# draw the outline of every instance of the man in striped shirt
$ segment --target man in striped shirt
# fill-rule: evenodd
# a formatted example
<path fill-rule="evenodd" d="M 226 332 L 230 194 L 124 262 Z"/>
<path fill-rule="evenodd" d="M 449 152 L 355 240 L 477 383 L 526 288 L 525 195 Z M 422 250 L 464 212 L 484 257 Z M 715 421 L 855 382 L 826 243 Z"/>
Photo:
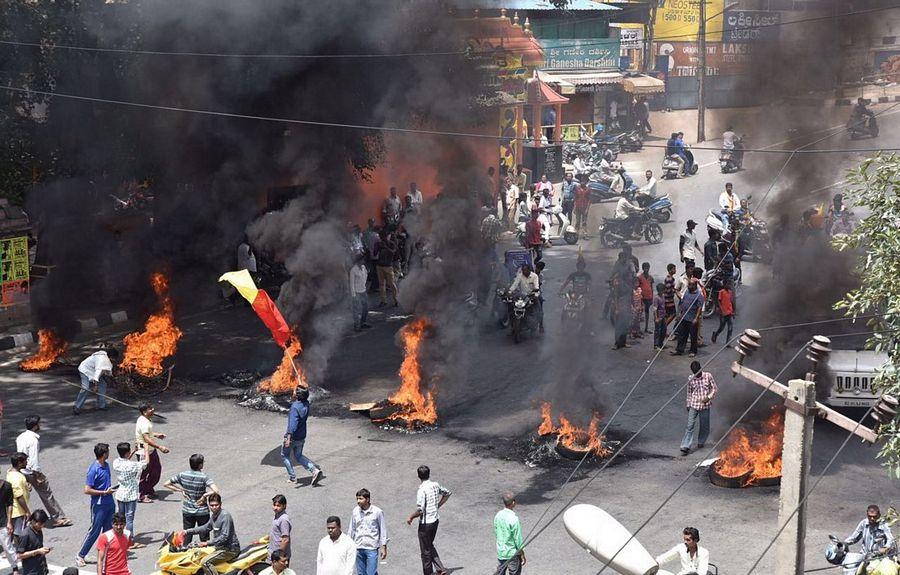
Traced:
<path fill-rule="evenodd" d="M 204 458 L 203 454 L 193 454 L 189 459 L 190 470 L 179 473 L 164 484 L 164 487 L 183 494 L 182 506 L 183 527 L 186 531 L 194 527 L 206 525 L 209 521 L 209 510 L 206 500 L 211 493 L 219 493 L 219 489 L 208 475 L 203 472 Z M 208 541 L 209 533 L 199 532 L 200 541 Z M 191 542 L 192 534 L 187 534 L 185 545 Z"/>
<path fill-rule="evenodd" d="M 423 567 L 423 575 L 444 575 L 450 573 L 442 564 L 434 544 L 439 522 L 439 508 L 444 505 L 452 493 L 436 482 L 430 480 L 430 470 L 428 466 L 422 465 L 417 470 L 417 474 L 421 482 L 417 492 L 417 509 L 407 520 L 408 525 L 417 518 L 419 519 L 418 536 Z"/>
<path fill-rule="evenodd" d="M 686 407 L 688 411 L 688 419 L 686 431 L 681 444 L 681 455 L 688 455 L 693 441 L 694 429 L 699 418 L 699 432 L 697 445 L 698 449 L 703 448 L 709 435 L 710 405 L 717 392 L 717 385 L 712 375 L 708 372 L 702 372 L 700 362 L 692 361 L 691 366 L 692 375 L 688 378 Z"/>

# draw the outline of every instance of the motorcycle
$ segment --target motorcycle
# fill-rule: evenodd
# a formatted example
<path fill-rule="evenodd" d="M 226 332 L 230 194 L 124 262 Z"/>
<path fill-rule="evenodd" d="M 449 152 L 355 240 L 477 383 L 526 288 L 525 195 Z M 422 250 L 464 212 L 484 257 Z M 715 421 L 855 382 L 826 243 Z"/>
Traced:
<path fill-rule="evenodd" d="M 539 291 L 536 291 L 529 295 L 523 295 L 518 293 L 512 294 L 506 293 L 503 299 L 509 306 L 510 311 L 509 316 L 509 324 L 514 341 L 517 344 L 522 341 L 524 331 L 529 330 L 535 331 L 538 326 L 538 321 L 534 313 L 534 307 L 538 303 Z"/>
<path fill-rule="evenodd" d="M 175 532 L 167 535 L 160 548 L 157 563 L 158 570 L 150 575 L 202 575 L 203 571 L 202 563 L 205 558 L 217 550 L 213 547 L 198 547 L 193 544 L 184 546 L 183 532 Z M 268 562 L 268 535 L 249 546 L 242 549 L 239 555 L 231 561 L 216 565 L 218 573 L 233 575 L 256 575 L 270 566 Z"/>
<path fill-rule="evenodd" d="M 571 223 L 567 216 L 564 214 L 560 205 L 554 205 L 549 208 L 544 208 L 539 219 L 543 224 L 541 234 L 542 242 L 544 246 L 549 246 L 553 238 L 550 233 L 552 228 L 552 217 L 555 216 L 558 222 L 558 225 L 556 238 L 562 237 L 565 242 L 570 245 L 576 244 L 579 238 L 579 234 L 576 228 Z M 520 245 L 527 248 L 525 228 L 527 222 L 520 222 L 517 226 L 517 239 Z"/>
<path fill-rule="evenodd" d="M 509 307 L 509 302 L 507 298 L 507 290 L 501 286 L 496 289 L 491 311 L 491 318 L 501 330 L 502 329 L 508 328 L 510 320 Z"/>
<path fill-rule="evenodd" d="M 843 575 L 897 575 L 900 571 L 900 559 L 896 547 L 889 549 L 887 553 L 857 553 L 849 551 L 849 546 L 834 536 L 829 534 L 829 543 L 825 549 L 825 558 L 828 563 L 841 566 Z"/>
<path fill-rule="evenodd" d="M 637 236 L 643 236 L 649 244 L 660 244 L 664 238 L 661 226 L 651 216 L 649 210 L 643 209 L 640 214 L 639 228 L 631 219 L 625 220 L 619 220 L 612 218 L 604 218 L 598 232 L 603 247 L 612 248 L 620 247 Z"/>
<path fill-rule="evenodd" d="M 644 193 L 638 192 L 635 196 L 639 207 L 648 209 L 652 218 L 661 223 L 667 222 L 671 219 L 672 213 L 672 203 L 668 194 L 661 196 L 654 196 Z"/>
<path fill-rule="evenodd" d="M 744 152 L 744 140 L 742 136 L 734 140 L 734 149 L 723 149 L 719 157 L 720 170 L 724 174 L 738 172 L 742 167 Z"/>
<path fill-rule="evenodd" d="M 570 290 L 560 296 L 565 299 L 562 312 L 561 321 L 563 325 L 577 323 L 583 328 L 585 324 L 585 311 L 587 307 L 587 294 L 581 293 Z"/>
<path fill-rule="evenodd" d="M 678 176 L 680 165 L 666 154 L 665 153 L 662 165 L 663 174 L 663 178 L 668 179 L 673 179 Z M 686 159 L 684 167 L 684 173 L 687 175 L 694 175 L 699 171 L 699 166 L 695 163 L 693 154 L 689 149 L 685 149 L 685 155 Z"/>
<path fill-rule="evenodd" d="M 598 181 L 589 181 L 588 186 L 590 193 L 590 199 L 591 203 L 599 203 L 603 201 L 619 197 L 620 194 L 616 193 L 611 190 L 611 185 L 612 179 L 603 178 Z M 636 193 L 638 188 L 634 183 L 632 178 L 627 173 L 623 174 L 625 185 L 625 190 Z"/>
<path fill-rule="evenodd" d="M 643 146 L 642 138 L 639 132 L 633 129 L 632 131 L 626 132 L 620 135 L 617 141 L 622 151 L 631 152 L 638 152 Z"/>
<path fill-rule="evenodd" d="M 877 122 L 876 117 L 874 115 L 861 119 L 852 117 L 847 125 L 849 136 L 851 140 L 857 140 L 866 137 L 876 138 L 879 134 L 879 128 Z"/>

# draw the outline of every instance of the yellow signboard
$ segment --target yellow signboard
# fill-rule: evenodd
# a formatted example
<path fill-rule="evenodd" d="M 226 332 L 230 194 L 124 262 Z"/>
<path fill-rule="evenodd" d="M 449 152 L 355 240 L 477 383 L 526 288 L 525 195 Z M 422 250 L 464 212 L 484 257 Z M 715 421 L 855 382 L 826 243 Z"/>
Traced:
<path fill-rule="evenodd" d="M 27 236 L 0 239 L 0 306 L 4 307 L 10 305 L 27 302 L 29 289 L 29 266 Z"/>
<path fill-rule="evenodd" d="M 700 7 L 699 0 L 665 0 L 658 9 L 654 23 L 654 41 L 659 43 L 696 40 L 699 30 L 700 16 Z M 707 42 L 718 42 L 722 40 L 724 0 L 706 0 L 707 31 L 706 38 Z"/>

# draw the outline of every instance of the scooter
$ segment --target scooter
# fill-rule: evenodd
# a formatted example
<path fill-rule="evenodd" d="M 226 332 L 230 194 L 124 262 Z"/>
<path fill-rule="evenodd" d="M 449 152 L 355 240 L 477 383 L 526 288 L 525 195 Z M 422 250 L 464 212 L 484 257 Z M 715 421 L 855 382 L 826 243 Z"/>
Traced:
<path fill-rule="evenodd" d="M 720 172 L 724 174 L 737 172 L 742 168 L 742 164 L 744 152 L 744 140 L 742 136 L 734 140 L 734 149 L 723 149 L 719 156 Z"/>
<path fill-rule="evenodd" d="M 197 575 L 203 573 L 202 563 L 205 558 L 217 550 L 213 547 L 197 547 L 192 545 L 184 546 L 183 532 L 175 532 L 167 535 L 160 548 L 157 563 L 158 570 L 150 575 Z M 269 567 L 268 559 L 268 535 L 249 546 L 244 548 L 234 560 L 216 565 L 217 572 L 222 574 L 237 575 L 255 575 Z"/>
<path fill-rule="evenodd" d="M 639 207 L 648 209 L 652 218 L 661 223 L 666 223 L 671 219 L 672 213 L 672 203 L 668 194 L 661 196 L 653 196 L 644 193 L 638 192 L 635 196 Z"/>
<path fill-rule="evenodd" d="M 867 137 L 877 138 L 879 134 L 879 129 L 876 118 L 874 115 L 863 119 L 851 118 L 847 125 L 849 136 L 851 140 L 856 140 Z"/>
<path fill-rule="evenodd" d="M 539 219 L 542 223 L 541 238 L 544 246 L 550 246 L 552 238 L 550 231 L 552 228 L 552 217 L 555 216 L 558 222 L 557 234 L 554 238 L 562 237 L 565 242 L 570 245 L 576 244 L 579 238 L 579 234 L 577 230 L 563 212 L 559 204 L 543 210 Z M 516 231 L 517 239 L 519 244 L 527 248 L 526 241 L 526 231 L 525 233 L 526 222 L 520 222 L 517 226 Z"/>
<path fill-rule="evenodd" d="M 663 178 L 668 179 L 673 179 L 677 177 L 680 167 L 678 163 L 666 154 L 665 153 L 662 165 L 663 174 Z M 699 171 L 699 166 L 695 163 L 693 154 L 689 149 L 685 149 L 684 153 L 686 158 L 684 170 L 686 175 L 694 175 Z"/>
<path fill-rule="evenodd" d="M 590 193 L 590 199 L 591 203 L 597 203 L 621 196 L 611 190 L 611 180 L 602 179 L 599 181 L 589 181 L 588 186 Z M 624 190 L 636 193 L 638 188 L 634 183 L 632 178 L 627 173 L 623 174 L 625 185 Z"/>
<path fill-rule="evenodd" d="M 598 231 L 601 243 L 605 247 L 619 247 L 633 239 L 638 229 L 631 220 L 619 220 L 612 218 L 605 218 Z M 662 242 L 663 236 L 662 228 L 655 220 L 651 218 L 648 209 L 643 209 L 640 215 L 640 226 L 639 235 L 643 236 L 649 244 L 657 244 Z M 631 230 L 625 226 L 634 226 Z"/>
<path fill-rule="evenodd" d="M 849 546 L 834 536 L 829 534 L 829 543 L 825 549 L 825 555 L 826 561 L 832 564 L 842 566 L 842 575 L 864 575 L 868 574 L 875 575 L 897 575 L 900 570 L 898 554 L 896 547 L 883 554 L 872 553 L 866 554 L 849 551 Z"/>

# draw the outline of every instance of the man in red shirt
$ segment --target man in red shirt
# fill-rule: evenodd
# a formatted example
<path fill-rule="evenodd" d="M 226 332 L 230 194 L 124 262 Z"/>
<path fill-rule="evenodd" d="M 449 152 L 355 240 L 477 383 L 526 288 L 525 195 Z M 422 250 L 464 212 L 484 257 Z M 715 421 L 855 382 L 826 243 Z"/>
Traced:
<path fill-rule="evenodd" d="M 542 229 L 543 225 L 539 218 L 539 212 L 536 208 L 531 211 L 531 219 L 525 224 L 525 236 L 527 247 L 533 251 L 535 256 L 533 261 L 535 264 L 542 259 Z"/>
<path fill-rule="evenodd" d="M 590 206 L 590 190 L 585 182 L 582 181 L 575 192 L 575 204 L 576 228 L 583 237 L 588 237 L 585 231 L 588 225 L 588 214 Z"/>
<path fill-rule="evenodd" d="M 720 318 L 718 327 L 712 335 L 712 342 L 715 343 L 718 336 L 727 325 L 727 335 L 726 344 L 731 341 L 733 328 L 733 309 L 732 286 L 731 281 L 725 283 L 718 293 L 718 299 Z"/>
<path fill-rule="evenodd" d="M 126 521 L 125 515 L 116 513 L 112 518 L 112 529 L 101 534 L 97 544 L 98 557 L 97 568 L 97 575 L 133 575 L 127 564 L 128 550 L 133 543 L 133 534 L 125 529 Z"/>

